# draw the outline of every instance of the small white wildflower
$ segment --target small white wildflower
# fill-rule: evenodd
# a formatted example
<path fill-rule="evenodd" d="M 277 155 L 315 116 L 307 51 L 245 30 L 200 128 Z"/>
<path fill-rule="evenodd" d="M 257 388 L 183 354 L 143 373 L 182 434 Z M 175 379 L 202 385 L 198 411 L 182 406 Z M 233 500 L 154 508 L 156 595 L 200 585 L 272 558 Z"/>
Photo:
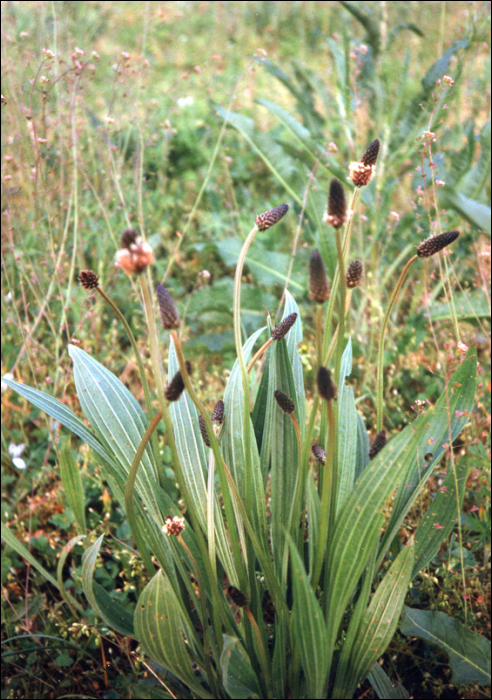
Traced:
<path fill-rule="evenodd" d="M 177 100 L 177 106 L 181 108 L 189 106 L 192 106 L 194 103 L 194 98 L 191 96 L 185 96 L 187 97 L 179 98 Z"/>
<path fill-rule="evenodd" d="M 7 372 L 4 376 L 3 378 L 9 380 L 14 380 L 14 376 L 12 372 Z M 2 380 L 1 383 L 1 392 L 3 392 L 8 388 L 9 388 L 7 383 Z"/>
<path fill-rule="evenodd" d="M 14 466 L 20 470 L 24 470 L 27 466 L 24 460 L 20 456 L 24 451 L 26 445 L 23 443 L 19 445 L 15 445 L 14 443 L 11 443 L 8 448 L 8 453 L 12 458 L 12 462 Z"/>

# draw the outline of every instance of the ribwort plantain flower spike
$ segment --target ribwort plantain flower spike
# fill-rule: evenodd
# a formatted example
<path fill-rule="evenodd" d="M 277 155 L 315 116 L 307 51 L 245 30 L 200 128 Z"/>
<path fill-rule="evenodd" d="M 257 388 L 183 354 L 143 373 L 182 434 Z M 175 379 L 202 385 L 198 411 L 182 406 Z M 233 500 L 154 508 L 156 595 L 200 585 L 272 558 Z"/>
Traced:
<path fill-rule="evenodd" d="M 180 397 L 185 387 L 183 379 L 180 371 L 177 371 L 173 378 L 164 391 L 165 397 L 169 402 L 177 401 Z M 186 366 L 189 374 L 191 372 L 191 365 L 189 361 L 186 361 Z"/>
<path fill-rule="evenodd" d="M 317 381 L 318 392 L 322 398 L 328 401 L 335 399 L 337 395 L 337 391 L 336 386 L 331 375 L 331 371 L 327 368 L 323 366 L 318 368 Z"/>
<path fill-rule="evenodd" d="M 455 241 L 459 237 L 460 233 L 455 230 L 446 232 L 430 237 L 418 245 L 417 250 L 417 255 L 420 257 L 430 257 L 443 249 Z"/>
<path fill-rule="evenodd" d="M 202 438 L 206 446 L 209 447 L 211 446 L 210 440 L 207 433 L 206 424 L 204 419 L 202 415 L 199 415 L 198 421 L 199 423 L 199 427 Z"/>
<path fill-rule="evenodd" d="M 139 233 L 133 229 L 125 229 L 122 234 L 120 240 L 121 248 L 117 252 L 115 265 L 121 268 L 129 275 L 142 273 L 148 266 L 154 262 L 153 252 L 151 246 L 143 240 Z"/>
<path fill-rule="evenodd" d="M 83 270 L 79 273 L 78 280 L 82 287 L 88 290 L 95 289 L 99 287 L 99 279 L 98 275 L 91 270 Z"/>
<path fill-rule="evenodd" d="M 324 264 L 318 249 L 314 249 L 311 254 L 309 264 L 309 282 L 310 298 L 317 303 L 322 304 L 330 297 L 330 287 Z"/>
<path fill-rule="evenodd" d="M 279 340 L 283 339 L 295 322 L 298 314 L 295 311 L 282 320 L 272 331 L 272 336 L 275 340 Z"/>
<path fill-rule="evenodd" d="M 234 586 L 230 585 L 227 588 L 227 594 L 231 599 L 236 606 L 243 608 L 247 606 L 247 599 L 245 595 L 238 589 Z"/>
<path fill-rule="evenodd" d="M 286 394 L 280 390 L 277 390 L 273 393 L 279 407 L 284 413 L 289 414 L 293 413 L 295 409 L 295 404 L 291 398 Z"/>
<path fill-rule="evenodd" d="M 327 209 L 322 220 L 337 229 L 343 225 L 347 217 L 347 205 L 343 187 L 340 181 L 335 178 L 330 181 L 328 204 Z"/>
<path fill-rule="evenodd" d="M 168 516 L 165 521 L 165 523 L 162 528 L 162 532 L 170 536 L 179 536 L 185 527 L 185 519 L 177 516 Z"/>
<path fill-rule="evenodd" d="M 164 286 L 158 283 L 156 290 L 160 315 L 164 329 L 171 329 L 179 327 L 179 315 L 170 294 Z"/>
<path fill-rule="evenodd" d="M 349 288 L 353 288 L 359 285 L 361 281 L 363 273 L 363 266 L 361 261 L 356 259 L 350 262 L 347 269 L 345 277 L 346 286 Z"/>
<path fill-rule="evenodd" d="M 383 428 L 383 430 L 377 434 L 369 451 L 369 457 L 371 460 L 383 449 L 387 442 L 387 437 L 386 432 Z"/>
<path fill-rule="evenodd" d="M 256 216 L 256 220 L 255 221 L 256 225 L 260 231 L 264 231 L 268 229 L 280 221 L 284 217 L 290 207 L 286 204 L 282 204 L 270 210 Z"/>
<path fill-rule="evenodd" d="M 326 460 L 326 451 L 319 445 L 313 445 L 311 449 L 316 460 L 323 465 L 325 464 Z"/>
<path fill-rule="evenodd" d="M 219 400 L 216 404 L 212 414 L 212 421 L 219 425 L 223 423 L 224 417 L 224 404 L 223 400 Z"/>
<path fill-rule="evenodd" d="M 367 185 L 374 174 L 380 146 L 380 141 L 376 138 L 369 146 L 364 153 L 360 161 L 351 163 L 349 166 L 349 177 L 356 186 L 359 187 Z"/>

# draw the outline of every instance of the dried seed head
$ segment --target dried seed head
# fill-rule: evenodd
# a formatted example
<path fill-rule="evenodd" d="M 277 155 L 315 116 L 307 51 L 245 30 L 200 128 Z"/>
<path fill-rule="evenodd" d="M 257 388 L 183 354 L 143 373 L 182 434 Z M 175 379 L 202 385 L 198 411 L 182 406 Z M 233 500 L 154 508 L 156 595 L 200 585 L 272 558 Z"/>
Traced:
<path fill-rule="evenodd" d="M 122 234 L 120 239 L 121 247 L 117 252 L 115 266 L 122 268 L 128 275 L 138 274 L 144 271 L 148 266 L 154 262 L 154 258 L 152 248 L 148 243 L 143 241 L 142 237 L 133 229 L 126 229 Z"/>
<path fill-rule="evenodd" d="M 276 207 L 257 216 L 255 221 L 256 225 L 260 231 L 264 231 L 268 229 L 274 225 L 284 217 L 290 207 L 287 204 L 283 204 Z"/>
<path fill-rule="evenodd" d="M 166 388 L 164 393 L 166 398 L 169 402 L 173 402 L 178 400 L 183 391 L 185 387 L 182 376 L 179 370 L 174 376 L 171 381 Z M 188 373 L 191 374 L 191 365 L 189 361 L 186 361 L 186 365 Z"/>
<path fill-rule="evenodd" d="M 328 278 L 325 271 L 324 263 L 318 250 L 314 249 L 311 254 L 309 264 L 309 280 L 310 298 L 314 301 L 321 304 L 329 298 L 330 294 L 330 288 Z"/>
<path fill-rule="evenodd" d="M 362 278 L 363 272 L 363 266 L 360 260 L 357 259 L 350 262 L 347 268 L 345 278 L 346 286 L 349 288 L 353 288 L 357 286 L 360 282 Z"/>
<path fill-rule="evenodd" d="M 317 382 L 318 392 L 323 399 L 330 401 L 337 397 L 337 391 L 336 386 L 332 378 L 331 373 L 329 369 L 323 366 L 318 369 Z"/>
<path fill-rule="evenodd" d="M 162 532 L 170 536 L 178 536 L 182 531 L 185 527 L 185 519 L 177 516 L 172 517 L 168 516 L 165 521 L 165 523 L 162 528 Z"/>
<path fill-rule="evenodd" d="M 293 413 L 295 409 L 295 405 L 291 398 L 286 394 L 279 390 L 277 390 L 273 393 L 279 407 L 284 413 L 289 414 Z"/>
<path fill-rule="evenodd" d="M 198 419 L 200 432 L 204 442 L 207 447 L 211 447 L 210 439 L 209 439 L 206 426 L 205 421 L 202 415 L 201 416 L 200 414 Z"/>
<path fill-rule="evenodd" d="M 83 270 L 79 273 L 78 280 L 84 289 L 91 290 L 97 288 L 99 285 L 99 279 L 98 275 L 91 270 Z"/>
<path fill-rule="evenodd" d="M 445 232 L 428 238 L 417 246 L 417 255 L 420 257 L 430 257 L 449 245 L 459 237 L 460 233 L 454 230 L 454 231 Z"/>
<path fill-rule="evenodd" d="M 298 314 L 295 311 L 282 320 L 272 332 L 272 336 L 275 340 L 279 340 L 283 339 L 295 322 Z"/>
<path fill-rule="evenodd" d="M 313 445 L 312 447 L 312 451 L 314 456 L 317 461 L 324 465 L 326 460 L 326 451 L 319 445 Z"/>
<path fill-rule="evenodd" d="M 224 404 L 223 400 L 219 400 L 216 404 L 212 414 L 212 421 L 220 425 L 224 419 Z"/>
<path fill-rule="evenodd" d="M 120 244 L 121 248 L 125 248 L 130 249 L 131 246 L 136 243 L 138 238 L 140 238 L 140 234 L 134 229 L 129 229 L 124 230 L 121 235 L 120 240 Z"/>
<path fill-rule="evenodd" d="M 383 430 L 377 434 L 369 451 L 369 457 L 371 460 L 383 449 L 387 442 L 387 437 L 386 432 L 383 428 Z"/>
<path fill-rule="evenodd" d="M 164 329 L 170 329 L 179 327 L 179 315 L 172 299 L 166 288 L 162 285 L 158 283 L 156 290 L 160 315 Z"/>
<path fill-rule="evenodd" d="M 347 207 L 345 195 L 343 187 L 339 180 L 335 179 L 331 180 L 330 185 L 327 210 L 323 218 L 324 222 L 327 223 L 337 229 L 343 225 L 347 217 Z"/>
<path fill-rule="evenodd" d="M 366 150 L 361 158 L 360 162 L 351 163 L 349 166 L 349 176 L 353 183 L 358 187 L 367 185 L 373 176 L 375 170 L 380 144 L 379 140 L 375 139 Z"/>
<path fill-rule="evenodd" d="M 235 605 L 242 608 L 247 606 L 247 599 L 245 595 L 238 589 L 230 584 L 227 589 L 227 593 Z"/>

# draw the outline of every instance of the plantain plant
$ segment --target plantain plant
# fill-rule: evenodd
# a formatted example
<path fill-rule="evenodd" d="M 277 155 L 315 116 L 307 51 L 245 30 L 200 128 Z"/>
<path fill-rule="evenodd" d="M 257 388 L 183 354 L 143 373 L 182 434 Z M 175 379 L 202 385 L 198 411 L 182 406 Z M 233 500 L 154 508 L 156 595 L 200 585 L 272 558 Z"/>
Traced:
<path fill-rule="evenodd" d="M 293 296 L 286 290 L 283 317 L 277 325 L 268 316 L 266 325 L 244 340 L 241 322 L 241 280 L 247 252 L 257 233 L 277 224 L 289 210 L 285 204 L 258 216 L 242 248 L 235 272 L 233 316 L 237 357 L 223 397 L 211 411 L 202 403 L 179 331 L 180 319 L 168 291 L 160 284 L 153 299 L 151 274 L 152 250 L 133 229 L 123 232 L 117 265 L 139 278 L 148 326 L 153 378 L 159 409 L 155 411 L 142 362 L 130 327 L 93 272 L 85 269 L 78 278 L 85 288 L 101 294 L 123 324 L 136 355 L 144 391 L 146 412 L 113 373 L 76 345 L 69 345 L 77 393 L 90 429 L 66 405 L 43 393 L 5 377 L 7 384 L 89 444 L 114 495 L 123 508 L 149 580 L 132 611 L 120 606 L 94 579 L 103 536 L 86 549 L 83 559 L 83 589 L 94 611 L 117 632 L 137 639 L 145 653 L 180 680 L 182 696 L 205 698 L 352 698 L 359 683 L 369 677 L 382 698 L 390 683 L 377 662 L 395 634 L 410 583 L 436 555 L 441 543 L 453 529 L 465 493 L 466 467 L 452 458 L 452 444 L 463 429 L 474 406 L 477 360 L 473 348 L 460 363 L 438 402 L 388 442 L 384 425 L 383 352 L 387 320 L 409 268 L 420 259 L 438 253 L 459 235 L 457 231 L 440 233 L 424 241 L 402 271 L 381 324 L 377 376 L 377 436 L 371 447 L 349 383 L 353 351 L 345 326 L 353 289 L 361 282 L 362 261 L 350 260 L 350 238 L 359 193 L 374 174 L 379 148 L 377 139 L 349 170 L 354 189 L 349 207 L 340 181 L 332 181 L 324 222 L 333 228 L 338 263 L 330 283 L 321 252 L 313 250 L 309 268 L 310 296 L 316 306 L 317 387 L 312 403 L 306 402 L 302 365 L 297 349 L 302 337 L 301 313 Z M 451 456 L 445 482 L 411 539 L 402 545 L 397 530 L 444 454 Z M 82 536 L 86 535 L 82 491 L 75 460 L 66 444 L 60 451 L 61 475 Z M 163 422 L 180 498 L 171 498 L 174 488 L 164 471 L 156 429 Z M 169 330 L 167 382 L 163 376 L 155 310 L 156 300 L 163 328 Z M 70 607 L 82 608 L 64 589 L 61 572 L 67 552 L 63 554 L 56 582 Z M 2 534 L 7 543 L 33 559 L 5 527 Z M 392 496 L 390 516 L 386 507 Z"/>

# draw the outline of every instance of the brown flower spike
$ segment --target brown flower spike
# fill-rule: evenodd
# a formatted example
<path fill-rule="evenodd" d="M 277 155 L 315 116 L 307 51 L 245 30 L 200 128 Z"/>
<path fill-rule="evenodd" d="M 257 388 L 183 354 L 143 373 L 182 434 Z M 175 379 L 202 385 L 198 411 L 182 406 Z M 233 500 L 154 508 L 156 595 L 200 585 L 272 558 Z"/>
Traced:
<path fill-rule="evenodd" d="M 387 437 L 386 432 L 383 428 L 383 430 L 377 434 L 371 447 L 369 451 L 369 457 L 371 460 L 383 449 L 387 442 Z"/>
<path fill-rule="evenodd" d="M 362 278 L 363 272 L 363 266 L 361 260 L 354 260 L 349 263 L 347 268 L 345 278 L 347 288 L 353 288 L 357 286 L 360 282 Z"/>
<path fill-rule="evenodd" d="M 460 234 L 457 230 L 446 232 L 430 237 L 417 246 L 417 255 L 420 257 L 430 257 L 448 246 L 458 238 Z"/>
<path fill-rule="evenodd" d="M 343 225 L 347 217 L 347 207 L 345 195 L 343 187 L 339 180 L 335 178 L 331 180 L 330 185 L 327 210 L 324 215 L 323 219 L 325 223 L 327 223 L 337 229 Z"/>
<path fill-rule="evenodd" d="M 318 371 L 317 382 L 318 392 L 322 398 L 328 401 L 335 399 L 337 395 L 337 391 L 336 386 L 331 376 L 331 372 L 328 368 L 321 366 Z"/>
<path fill-rule="evenodd" d="M 272 331 L 272 336 L 275 340 L 279 340 L 283 339 L 295 322 L 298 314 L 295 311 L 282 320 Z"/>
<path fill-rule="evenodd" d="M 185 527 L 185 519 L 177 516 L 172 517 L 168 516 L 165 521 L 165 523 L 162 528 L 162 532 L 170 536 L 176 536 L 180 535 L 182 531 Z"/>
<path fill-rule="evenodd" d="M 260 231 L 264 231 L 268 229 L 280 221 L 284 217 L 290 207 L 286 204 L 282 204 L 270 210 L 256 216 L 256 220 L 255 221 L 256 225 Z"/>
<path fill-rule="evenodd" d="M 279 407 L 284 413 L 289 414 L 293 413 L 295 409 L 295 404 L 291 398 L 286 394 L 280 390 L 277 390 L 273 393 Z"/>
<path fill-rule="evenodd" d="M 174 376 L 164 391 L 165 397 L 169 402 L 177 401 L 180 397 L 185 388 L 184 382 L 180 370 Z M 186 361 L 186 365 L 188 373 L 191 374 L 191 363 L 188 361 Z"/>
<path fill-rule="evenodd" d="M 145 270 L 148 266 L 154 262 L 154 258 L 152 249 L 148 243 L 144 241 L 137 231 L 133 229 L 126 229 L 122 234 L 120 239 L 121 249 L 117 251 L 115 265 L 122 268 L 128 275 L 139 274 Z"/>
<path fill-rule="evenodd" d="M 318 249 L 314 249 L 311 254 L 309 264 L 309 282 L 310 298 L 317 303 L 321 304 L 329 298 L 330 294 L 330 287 L 324 264 Z"/>
<path fill-rule="evenodd" d="M 160 315 L 164 329 L 179 328 L 179 315 L 172 299 L 166 288 L 162 285 L 158 283 L 156 290 Z"/>
<path fill-rule="evenodd" d="M 99 279 L 98 275 L 91 270 L 83 270 L 79 273 L 78 280 L 82 287 L 88 290 L 96 289 L 99 285 Z"/>
<path fill-rule="evenodd" d="M 312 447 L 312 451 L 314 456 L 317 461 L 323 465 L 325 464 L 326 458 L 326 451 L 319 445 L 313 445 Z"/>
<path fill-rule="evenodd" d="M 380 146 L 380 142 L 377 138 L 369 146 L 364 153 L 360 161 L 351 163 L 349 166 L 349 177 L 356 186 L 359 187 L 367 185 L 371 179 L 374 173 Z"/>
<path fill-rule="evenodd" d="M 199 427 L 202 438 L 206 446 L 209 447 L 211 446 L 210 439 L 209 439 L 206 426 L 205 421 L 202 415 L 199 415 L 198 421 L 199 423 Z"/>
<path fill-rule="evenodd" d="M 224 419 L 224 404 L 223 400 L 219 400 L 216 404 L 212 414 L 212 421 L 220 425 Z"/>

